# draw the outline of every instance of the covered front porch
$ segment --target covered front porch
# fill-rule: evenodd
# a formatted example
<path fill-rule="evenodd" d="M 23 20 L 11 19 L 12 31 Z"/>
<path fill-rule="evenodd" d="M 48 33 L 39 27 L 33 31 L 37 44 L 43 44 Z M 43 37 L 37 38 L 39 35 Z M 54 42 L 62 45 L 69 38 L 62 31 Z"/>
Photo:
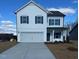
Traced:
<path fill-rule="evenodd" d="M 67 34 L 67 28 L 61 27 L 48 27 L 47 30 L 47 42 L 52 42 L 59 41 L 64 42 L 62 41 L 66 40 L 68 32 Z"/>

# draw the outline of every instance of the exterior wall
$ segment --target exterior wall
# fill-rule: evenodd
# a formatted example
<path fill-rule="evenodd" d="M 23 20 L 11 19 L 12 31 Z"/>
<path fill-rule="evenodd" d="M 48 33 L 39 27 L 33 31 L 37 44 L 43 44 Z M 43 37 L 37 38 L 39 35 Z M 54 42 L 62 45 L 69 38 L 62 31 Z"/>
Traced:
<path fill-rule="evenodd" d="M 32 3 L 31 4 L 27 6 L 21 10 L 17 13 L 17 28 L 18 38 L 21 32 L 44 32 L 44 41 L 46 41 L 46 36 L 47 30 L 46 32 L 47 28 L 46 30 L 47 26 L 47 13 L 36 6 Z M 29 16 L 29 24 L 21 24 L 20 21 L 20 16 Z M 43 24 L 35 24 L 35 16 L 43 16 Z M 19 37 L 19 39 L 20 39 L 20 38 Z M 18 41 L 19 41 L 19 40 L 18 39 Z"/>
<path fill-rule="evenodd" d="M 42 41 L 47 42 L 47 27 L 63 27 L 64 25 L 64 18 L 62 17 L 48 17 L 47 19 L 47 13 L 39 8 L 39 7 L 36 6 L 32 3 L 30 4 L 18 12 L 17 13 L 17 33 L 18 37 L 16 38 L 18 38 L 18 42 L 21 42 L 21 36 L 20 36 L 22 32 L 43 32 L 44 34 L 43 33 L 44 37 L 44 40 Z M 63 41 L 63 36 L 66 36 L 66 31 L 61 30 L 62 34 L 60 39 L 54 39 L 54 31 L 56 30 L 52 30 L 48 32 L 51 33 L 50 36 L 50 40 L 51 42 L 58 41 Z M 58 26 L 59 25 L 49 26 L 49 19 L 60 19 L 60 25 Z M 20 21 L 20 16 L 29 16 L 29 24 L 21 24 Z M 43 16 L 43 24 L 35 24 L 35 16 Z M 24 41 L 23 40 L 23 42 L 24 42 Z"/>
<path fill-rule="evenodd" d="M 51 28 L 56 27 L 64 27 L 64 17 L 59 17 L 56 16 L 52 17 L 48 17 L 47 22 L 47 27 L 53 27 Z M 57 31 L 61 31 L 61 38 L 59 39 L 55 39 L 54 37 L 54 33 L 56 30 L 57 29 L 53 29 L 47 32 L 50 32 L 50 42 L 61 41 L 63 42 L 64 39 L 66 40 L 68 32 L 67 31 L 67 30 L 58 29 Z M 60 19 L 60 25 L 49 25 L 49 19 Z M 63 38 L 63 37 L 64 37 L 65 38 Z"/>
<path fill-rule="evenodd" d="M 63 27 L 64 25 L 64 18 L 62 17 L 48 17 L 48 22 L 47 23 L 48 27 Z M 60 25 L 49 25 L 49 19 L 60 19 Z"/>

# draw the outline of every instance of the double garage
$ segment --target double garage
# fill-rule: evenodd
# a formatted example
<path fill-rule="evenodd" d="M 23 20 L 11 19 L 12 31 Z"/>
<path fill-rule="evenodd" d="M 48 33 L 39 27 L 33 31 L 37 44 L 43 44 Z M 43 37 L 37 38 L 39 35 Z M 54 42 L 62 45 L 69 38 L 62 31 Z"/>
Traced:
<path fill-rule="evenodd" d="M 44 32 L 21 32 L 20 35 L 20 40 L 18 41 L 23 42 L 44 42 Z"/>

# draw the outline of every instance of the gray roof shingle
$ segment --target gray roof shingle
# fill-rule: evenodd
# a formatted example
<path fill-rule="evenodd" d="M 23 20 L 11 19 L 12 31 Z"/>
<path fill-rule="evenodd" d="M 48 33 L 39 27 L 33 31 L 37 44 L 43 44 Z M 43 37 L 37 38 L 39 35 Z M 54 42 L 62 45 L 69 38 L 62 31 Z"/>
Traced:
<path fill-rule="evenodd" d="M 58 11 L 49 11 L 50 12 L 46 15 L 51 17 L 52 16 L 66 16 L 64 14 Z"/>

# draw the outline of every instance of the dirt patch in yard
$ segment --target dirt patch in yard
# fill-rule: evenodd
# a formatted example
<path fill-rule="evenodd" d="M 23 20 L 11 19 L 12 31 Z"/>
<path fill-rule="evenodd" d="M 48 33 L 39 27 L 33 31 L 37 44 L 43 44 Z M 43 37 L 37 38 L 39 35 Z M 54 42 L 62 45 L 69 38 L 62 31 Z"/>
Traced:
<path fill-rule="evenodd" d="M 74 41 L 70 43 L 60 43 L 56 44 L 50 43 L 46 43 L 47 46 L 52 53 L 54 53 L 54 55 L 55 55 L 57 59 L 78 59 L 78 48 L 79 47 L 75 46 Z M 77 46 L 77 43 L 76 44 Z"/>
<path fill-rule="evenodd" d="M 16 41 L 10 42 L 11 41 L 7 41 L 3 42 L 0 42 L 0 53 L 1 53 L 6 50 L 16 45 L 17 42 Z"/>

